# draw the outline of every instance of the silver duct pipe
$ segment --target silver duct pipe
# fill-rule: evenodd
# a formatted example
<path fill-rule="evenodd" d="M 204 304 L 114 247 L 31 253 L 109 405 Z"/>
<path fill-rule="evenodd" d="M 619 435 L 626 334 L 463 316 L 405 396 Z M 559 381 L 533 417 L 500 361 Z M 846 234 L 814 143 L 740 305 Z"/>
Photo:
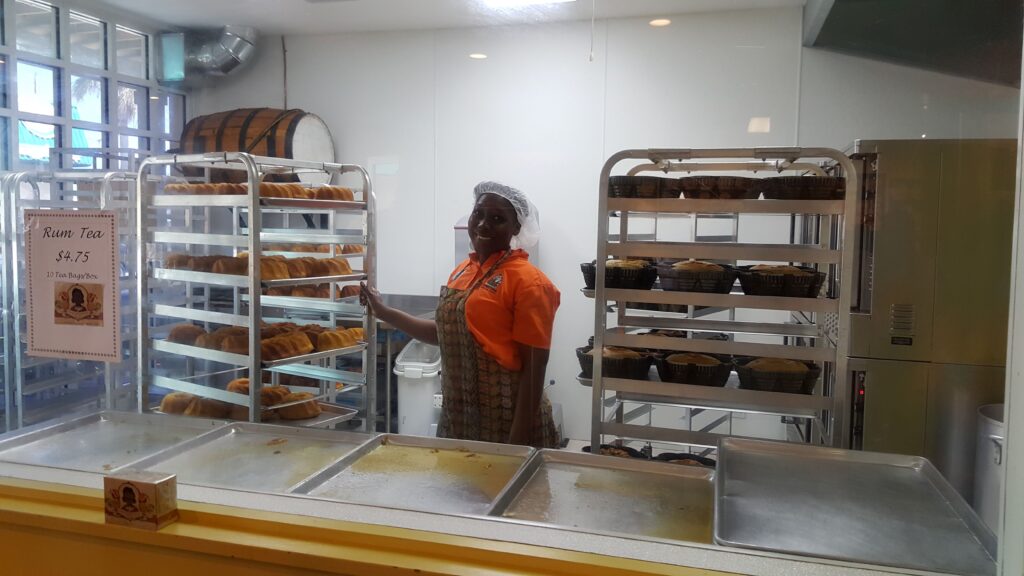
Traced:
<path fill-rule="evenodd" d="M 227 75 L 250 59 L 255 52 L 258 33 L 253 27 L 227 25 L 216 35 L 186 35 L 189 41 L 186 50 L 186 66 L 188 71 L 200 75 Z"/>

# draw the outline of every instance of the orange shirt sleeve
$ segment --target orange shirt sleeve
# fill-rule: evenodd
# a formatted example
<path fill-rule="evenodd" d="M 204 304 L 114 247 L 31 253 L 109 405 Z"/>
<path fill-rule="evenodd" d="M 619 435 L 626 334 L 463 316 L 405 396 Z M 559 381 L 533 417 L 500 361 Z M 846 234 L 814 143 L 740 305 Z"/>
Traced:
<path fill-rule="evenodd" d="M 524 288 L 516 296 L 513 312 L 512 339 L 519 343 L 542 349 L 550 349 L 553 325 L 555 314 L 560 304 L 560 294 L 556 287 L 549 283 L 541 283 Z"/>

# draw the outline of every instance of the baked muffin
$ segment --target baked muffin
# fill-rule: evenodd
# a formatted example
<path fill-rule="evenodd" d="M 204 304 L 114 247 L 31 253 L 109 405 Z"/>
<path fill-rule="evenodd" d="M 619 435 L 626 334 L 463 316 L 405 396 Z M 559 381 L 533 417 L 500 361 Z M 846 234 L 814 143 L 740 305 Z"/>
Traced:
<path fill-rule="evenodd" d="M 276 337 L 265 339 L 261 341 L 261 357 L 263 361 L 274 361 L 299 356 L 313 352 L 314 348 L 307 335 L 297 331 L 287 333 Z"/>
<path fill-rule="evenodd" d="M 641 269 L 650 265 L 647 261 L 635 259 L 613 259 L 607 261 L 605 265 L 607 269 Z"/>
<path fill-rule="evenodd" d="M 778 392 L 808 394 L 812 392 L 821 373 L 820 367 L 813 363 L 788 359 L 772 358 L 738 359 L 735 366 L 740 379 L 740 388 L 745 389 Z"/>
<path fill-rule="evenodd" d="M 640 358 L 640 354 L 637 352 L 628 348 L 605 346 L 601 357 L 612 359 L 636 359 Z M 594 356 L 594 350 L 592 349 L 585 354 L 590 356 Z"/>
<path fill-rule="evenodd" d="M 840 177 L 816 176 L 778 176 L 758 180 L 758 187 L 766 199 L 799 200 L 836 200 L 845 198 L 845 179 Z"/>
<path fill-rule="evenodd" d="M 760 265 L 740 267 L 738 271 L 740 283 L 745 293 L 749 295 L 776 296 L 811 298 L 818 296 L 827 275 L 812 268 L 787 265 L 760 264 Z"/>
<path fill-rule="evenodd" d="M 605 284 L 606 288 L 651 290 L 657 279 L 658 273 L 657 269 L 645 260 L 635 259 L 615 259 L 606 261 Z M 596 261 L 582 264 L 581 268 L 587 289 L 594 289 L 596 282 Z"/>
<path fill-rule="evenodd" d="M 161 399 L 160 411 L 166 414 L 184 414 L 195 397 L 191 394 L 180 392 L 170 392 Z"/>
<path fill-rule="evenodd" d="M 318 404 L 312 400 L 315 396 L 311 393 L 307 392 L 290 393 L 282 399 L 282 403 L 288 403 L 306 400 L 300 403 L 282 407 L 276 410 L 278 414 L 282 419 L 289 420 L 297 420 L 311 418 L 319 415 L 321 410 Z"/>
<path fill-rule="evenodd" d="M 696 260 L 686 260 L 672 264 L 672 269 L 679 271 L 706 272 L 712 271 L 717 272 L 725 269 L 719 264 Z"/>
<path fill-rule="evenodd" d="M 666 362 L 676 365 L 681 365 L 692 364 L 702 366 L 716 366 L 722 363 L 719 360 L 711 356 L 705 354 L 686 352 L 688 353 L 680 353 L 672 354 L 666 357 Z"/>
<path fill-rule="evenodd" d="M 602 357 L 603 373 L 605 377 L 637 379 L 641 380 L 647 379 L 652 361 L 652 357 L 627 348 L 605 347 Z M 591 346 L 577 349 L 577 355 L 584 378 L 593 378 L 593 350 Z"/>
<path fill-rule="evenodd" d="M 191 323 L 183 323 L 172 327 L 167 338 L 169 342 L 188 345 L 195 345 L 196 339 L 207 332 L 204 329 Z"/>
<path fill-rule="evenodd" d="M 787 265 L 776 265 L 760 264 L 749 267 L 748 269 L 765 274 L 793 275 L 798 276 L 809 276 L 811 273 L 795 266 Z"/>

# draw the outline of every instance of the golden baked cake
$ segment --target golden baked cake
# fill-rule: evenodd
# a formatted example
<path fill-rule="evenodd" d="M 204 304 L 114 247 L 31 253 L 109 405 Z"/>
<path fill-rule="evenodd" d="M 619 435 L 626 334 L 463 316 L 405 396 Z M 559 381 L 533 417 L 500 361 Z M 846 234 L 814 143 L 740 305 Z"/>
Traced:
<path fill-rule="evenodd" d="M 213 334 L 221 335 L 226 337 L 229 336 L 248 336 L 248 328 L 241 326 L 223 326 L 213 331 Z"/>
<path fill-rule="evenodd" d="M 351 266 L 346 259 L 335 258 L 317 259 L 316 266 L 313 271 L 313 275 L 319 277 L 328 276 L 347 275 L 352 274 L 352 270 Z"/>
<path fill-rule="evenodd" d="M 775 358 L 758 358 L 747 363 L 746 366 L 756 371 L 769 372 L 798 373 L 804 373 L 809 371 L 808 366 L 804 363 L 796 360 Z"/>
<path fill-rule="evenodd" d="M 261 406 L 266 407 L 274 406 L 283 402 L 284 400 L 291 392 L 287 387 L 278 385 L 279 386 L 264 386 L 261 390 Z"/>
<path fill-rule="evenodd" d="M 287 186 L 293 198 L 302 199 L 312 199 L 315 197 L 315 193 L 310 189 L 294 182 L 286 185 Z"/>
<path fill-rule="evenodd" d="M 224 352 L 244 355 L 248 355 L 249 351 L 249 340 L 248 335 L 230 335 L 225 337 L 221 343 L 220 351 Z"/>
<path fill-rule="evenodd" d="M 293 297 L 318 298 L 318 288 L 314 285 L 304 285 L 302 286 L 298 286 L 292 287 L 289 295 Z"/>
<path fill-rule="evenodd" d="M 291 278 L 304 278 L 312 276 L 309 263 L 305 258 L 292 258 L 285 261 L 290 279 Z"/>
<path fill-rule="evenodd" d="M 192 270 L 199 272 L 212 272 L 215 263 L 226 257 L 223 256 L 216 255 L 212 256 L 192 256 Z"/>
<path fill-rule="evenodd" d="M 331 285 L 325 283 L 323 284 L 318 284 L 316 287 L 315 298 L 329 298 Z"/>
<path fill-rule="evenodd" d="M 633 259 L 613 259 L 606 262 L 606 268 L 637 269 L 641 269 L 649 265 L 648 261 Z"/>
<path fill-rule="evenodd" d="M 365 252 L 365 247 L 362 245 L 344 245 L 340 247 L 342 254 L 361 254 Z"/>
<path fill-rule="evenodd" d="M 303 400 L 307 401 L 277 409 L 277 413 L 282 419 L 291 420 L 297 420 L 315 417 L 322 413 L 318 404 L 312 400 L 315 396 L 311 393 L 307 392 L 290 393 L 284 398 L 282 403 L 298 402 Z"/>
<path fill-rule="evenodd" d="M 193 258 L 190 254 L 173 253 L 166 256 L 163 263 L 163 267 L 167 269 L 191 270 L 193 265 Z"/>
<path fill-rule="evenodd" d="M 262 280 L 269 280 L 286 279 L 290 278 L 288 266 L 285 259 L 275 256 L 262 257 L 260 263 L 260 276 Z"/>
<path fill-rule="evenodd" d="M 191 323 L 184 323 L 173 326 L 170 331 L 167 340 L 174 343 L 190 345 L 195 345 L 196 339 L 207 333 L 204 329 Z"/>
<path fill-rule="evenodd" d="M 640 359 L 640 354 L 633 350 L 626 348 L 606 346 L 601 357 L 612 359 Z M 585 354 L 592 356 L 594 355 L 594 351 L 590 350 Z"/>
<path fill-rule="evenodd" d="M 315 189 L 315 198 L 318 200 L 329 200 L 350 201 L 354 200 L 354 192 L 349 188 L 337 186 L 323 186 Z"/>
<path fill-rule="evenodd" d="M 326 331 L 319 335 L 318 342 L 317 351 L 323 351 L 332 350 L 354 346 L 358 343 L 353 335 L 345 330 L 332 330 Z"/>
<path fill-rule="evenodd" d="M 786 265 L 771 265 L 761 264 L 750 267 L 750 270 L 766 274 L 794 275 L 799 276 L 805 276 L 810 275 L 812 273 L 794 266 Z"/>
<path fill-rule="evenodd" d="M 259 185 L 260 196 L 266 198 L 292 198 L 293 196 L 291 191 L 288 187 L 281 184 L 264 182 Z"/>
<path fill-rule="evenodd" d="M 673 270 L 697 272 L 719 272 L 723 270 L 722 266 L 713 263 L 695 260 L 688 260 L 675 263 L 671 266 Z"/>
<path fill-rule="evenodd" d="M 261 339 L 266 339 L 275 337 L 296 330 L 297 326 L 292 323 L 278 323 L 276 324 L 269 324 L 261 329 Z"/>
<path fill-rule="evenodd" d="M 360 292 L 360 287 L 357 285 L 349 285 L 341 288 L 340 291 L 340 297 L 344 298 L 356 296 L 359 296 Z"/>
<path fill-rule="evenodd" d="M 169 183 L 164 186 L 163 190 L 165 194 L 191 194 L 191 186 L 185 183 Z"/>
<path fill-rule="evenodd" d="M 346 331 L 354 337 L 358 341 L 365 341 L 365 336 L 364 329 L 360 327 L 353 327 L 355 328 L 350 328 Z"/>
<path fill-rule="evenodd" d="M 238 257 L 223 257 L 215 262 L 212 267 L 211 272 L 220 274 L 239 275 L 246 275 L 248 272 L 248 258 Z"/>
<path fill-rule="evenodd" d="M 271 338 L 265 339 L 261 341 L 261 356 L 263 361 L 273 361 L 308 354 L 314 351 L 314 347 L 306 334 L 295 331 Z"/>
<path fill-rule="evenodd" d="M 225 334 L 205 333 L 198 336 L 194 343 L 195 346 L 207 349 L 217 350 L 221 350 L 221 345 L 226 336 Z"/>
<path fill-rule="evenodd" d="M 722 364 L 719 360 L 711 356 L 697 353 L 679 353 L 670 355 L 665 359 L 669 364 L 683 365 L 716 366 Z"/>
<path fill-rule="evenodd" d="M 293 296 L 293 291 L 292 287 L 270 287 L 265 293 L 266 296 Z"/>
<path fill-rule="evenodd" d="M 183 415 L 190 416 L 220 419 L 227 418 L 230 413 L 232 405 L 218 400 L 199 397 L 195 397 L 186 409 Z"/>
<path fill-rule="evenodd" d="M 182 392 L 170 392 L 161 400 L 160 411 L 166 414 L 183 414 L 195 397 L 190 394 Z"/>
<path fill-rule="evenodd" d="M 226 391 L 244 394 L 248 395 L 249 393 L 250 382 L 248 378 L 239 378 L 231 381 L 227 384 Z"/>

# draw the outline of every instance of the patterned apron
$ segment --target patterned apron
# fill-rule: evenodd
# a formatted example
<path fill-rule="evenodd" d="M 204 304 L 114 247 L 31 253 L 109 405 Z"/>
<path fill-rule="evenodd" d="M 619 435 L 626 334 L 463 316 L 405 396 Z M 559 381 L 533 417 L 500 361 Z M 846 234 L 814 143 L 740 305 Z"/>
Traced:
<path fill-rule="evenodd" d="M 505 253 L 490 269 L 467 290 L 463 291 L 442 287 L 435 317 L 442 358 L 442 383 L 443 403 L 437 436 L 442 437 L 502 443 L 509 443 L 514 410 L 521 374 L 504 368 L 479 345 L 468 328 L 465 310 L 467 298 L 495 272 L 511 252 Z M 530 445 L 539 448 L 554 448 L 559 441 L 553 419 L 550 402 L 542 391 L 538 413 L 534 415 Z"/>

